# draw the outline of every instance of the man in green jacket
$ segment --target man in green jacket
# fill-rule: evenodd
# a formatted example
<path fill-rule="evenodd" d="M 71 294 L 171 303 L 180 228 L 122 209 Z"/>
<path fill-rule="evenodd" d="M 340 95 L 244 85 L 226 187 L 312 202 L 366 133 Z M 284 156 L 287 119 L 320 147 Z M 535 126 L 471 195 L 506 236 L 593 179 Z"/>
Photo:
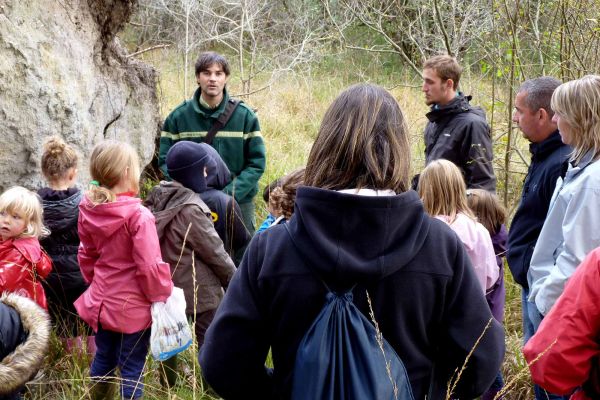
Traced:
<path fill-rule="evenodd" d="M 168 151 L 172 145 L 181 140 L 204 142 L 210 130 L 224 112 L 231 101 L 225 86 L 230 75 L 230 68 L 226 59 L 221 55 L 214 52 L 204 52 L 199 56 L 195 66 L 196 79 L 199 86 L 192 99 L 186 101 L 173 110 L 166 119 L 161 134 L 159 152 L 159 166 L 167 178 L 168 176 L 165 160 Z M 233 179 L 222 191 L 234 197 L 239 204 L 246 227 L 251 234 L 255 231 L 254 215 L 255 209 L 253 200 L 258 190 L 258 182 L 264 171 L 266 162 L 266 151 L 257 116 L 245 103 L 239 103 L 225 125 L 220 128 L 210 144 L 215 148 L 231 172 Z"/>

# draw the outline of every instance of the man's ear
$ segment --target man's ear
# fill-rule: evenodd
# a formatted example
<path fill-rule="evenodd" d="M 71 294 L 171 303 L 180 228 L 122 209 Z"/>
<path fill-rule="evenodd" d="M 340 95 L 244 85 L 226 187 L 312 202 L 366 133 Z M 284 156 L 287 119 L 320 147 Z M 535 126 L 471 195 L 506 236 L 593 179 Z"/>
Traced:
<path fill-rule="evenodd" d="M 540 108 L 538 111 L 538 121 L 541 123 L 545 123 L 543 122 L 547 121 L 551 122 L 552 117 L 549 114 L 544 108 Z"/>
<path fill-rule="evenodd" d="M 454 90 L 454 83 L 452 79 L 447 79 L 444 83 L 446 90 Z"/>
<path fill-rule="evenodd" d="M 198 85 L 199 87 L 200 85 L 200 76 L 198 73 L 196 76 L 196 81 Z"/>

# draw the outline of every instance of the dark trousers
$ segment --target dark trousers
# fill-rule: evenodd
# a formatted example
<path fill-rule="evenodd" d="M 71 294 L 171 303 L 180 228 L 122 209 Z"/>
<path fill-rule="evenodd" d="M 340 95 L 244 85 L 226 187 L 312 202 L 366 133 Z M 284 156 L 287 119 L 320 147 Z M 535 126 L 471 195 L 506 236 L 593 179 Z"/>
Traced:
<path fill-rule="evenodd" d="M 119 368 L 122 381 L 121 384 L 121 395 L 123 399 L 136 399 L 141 397 L 143 393 L 143 379 L 142 374 L 149 346 L 150 336 L 150 330 L 148 329 L 131 334 L 127 334 L 106 330 L 99 326 L 98 331 L 95 336 L 97 350 L 90 369 L 90 374 L 92 378 L 100 379 L 106 377 L 112 377 L 117 367 Z"/>
<path fill-rule="evenodd" d="M 245 203 L 239 203 L 240 209 L 242 216 L 243 222 L 247 230 L 252 237 L 256 231 L 255 214 L 255 207 L 253 199 L 252 201 Z M 240 264 L 248 244 L 247 245 L 239 249 L 235 252 L 234 259 L 235 266 L 239 266 Z"/>

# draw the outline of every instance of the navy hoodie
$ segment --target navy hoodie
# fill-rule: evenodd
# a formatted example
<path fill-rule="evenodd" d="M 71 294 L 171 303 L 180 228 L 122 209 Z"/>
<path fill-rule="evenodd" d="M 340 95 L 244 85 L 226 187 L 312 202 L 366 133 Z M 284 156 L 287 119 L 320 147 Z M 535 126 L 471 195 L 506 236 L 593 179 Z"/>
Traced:
<path fill-rule="evenodd" d="M 367 290 L 372 300 L 375 317 L 384 336 L 400 356 L 406 367 L 416 400 L 424 397 L 432 380 L 432 399 L 444 398 L 447 383 L 454 371 L 461 366 L 489 321 L 490 326 L 473 352 L 455 392 L 458 398 L 473 398 L 487 390 L 497 374 L 504 354 L 504 330 L 492 317 L 462 244 L 447 225 L 425 215 L 419 196 L 413 191 L 395 196 L 367 197 L 302 186 L 297 193 L 295 213 L 288 223 L 289 233 L 284 225 L 278 225 L 256 235 L 251 242 L 208 331 L 200 356 L 202 371 L 209 384 L 225 399 L 250 398 L 290 398 L 294 360 L 299 343 L 324 304 L 326 292 L 324 285 L 304 263 L 308 262 L 332 290 L 345 290 L 357 283 L 353 291 L 354 303 L 368 317 Z M 264 365 L 271 348 L 274 368 L 271 372 Z M 435 379 L 430 378 L 435 363 Z"/>

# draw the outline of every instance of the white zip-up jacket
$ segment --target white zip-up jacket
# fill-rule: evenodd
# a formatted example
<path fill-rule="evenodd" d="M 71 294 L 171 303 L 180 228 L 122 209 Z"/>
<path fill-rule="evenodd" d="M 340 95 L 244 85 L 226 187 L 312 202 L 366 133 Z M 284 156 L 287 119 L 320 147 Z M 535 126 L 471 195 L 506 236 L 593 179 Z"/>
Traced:
<path fill-rule="evenodd" d="M 570 164 L 564 179 L 559 177 L 542 230 L 533 252 L 528 277 L 530 292 L 529 301 L 534 303 L 541 314 L 546 315 L 562 293 L 566 283 L 577 267 L 589 252 L 600 245 L 600 162 L 592 161 L 593 152 L 589 151 L 577 166 Z"/>

